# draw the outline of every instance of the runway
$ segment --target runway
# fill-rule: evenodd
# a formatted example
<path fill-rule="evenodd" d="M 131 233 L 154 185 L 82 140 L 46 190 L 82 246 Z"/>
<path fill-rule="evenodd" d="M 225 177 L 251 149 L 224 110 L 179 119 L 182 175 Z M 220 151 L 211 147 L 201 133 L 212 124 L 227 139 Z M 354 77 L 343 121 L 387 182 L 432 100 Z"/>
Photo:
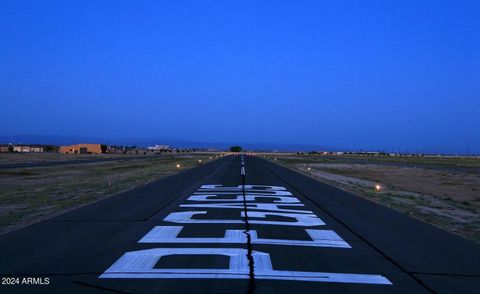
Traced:
<path fill-rule="evenodd" d="M 480 246 L 427 224 L 257 157 L 236 155 L 225 157 L 104 200 L 0 237 L 0 276 L 10 279 L 19 278 L 19 284 L 0 286 L 0 293 L 306 293 L 477 293 L 480 288 Z M 21 285 L 23 278 L 33 278 L 30 283 L 41 282 L 45 284 Z"/>

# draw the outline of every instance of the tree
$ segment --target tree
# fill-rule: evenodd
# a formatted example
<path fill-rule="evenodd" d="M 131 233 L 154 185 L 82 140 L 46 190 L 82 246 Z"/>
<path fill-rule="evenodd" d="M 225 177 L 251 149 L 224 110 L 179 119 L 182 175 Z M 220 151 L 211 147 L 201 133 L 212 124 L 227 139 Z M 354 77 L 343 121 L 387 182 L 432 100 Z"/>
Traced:
<path fill-rule="evenodd" d="M 231 152 L 238 152 L 242 151 L 242 147 L 240 146 L 231 146 L 230 149 Z"/>

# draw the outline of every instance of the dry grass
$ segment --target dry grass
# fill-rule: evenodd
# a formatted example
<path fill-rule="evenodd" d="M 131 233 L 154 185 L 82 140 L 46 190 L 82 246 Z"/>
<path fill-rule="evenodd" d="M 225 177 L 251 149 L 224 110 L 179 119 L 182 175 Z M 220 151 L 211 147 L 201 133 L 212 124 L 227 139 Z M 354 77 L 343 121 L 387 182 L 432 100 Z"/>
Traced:
<path fill-rule="evenodd" d="M 0 224 L 0 233 L 8 232 L 45 219 L 70 209 L 137 187 L 187 168 L 198 166 L 198 158 L 205 162 L 209 160 L 210 156 L 206 154 L 190 154 L 186 155 L 167 155 L 129 160 L 119 160 L 86 164 L 61 165 L 45 167 L 5 169 L 0 169 Z M 177 163 L 181 164 L 181 168 L 176 167 Z"/>
<path fill-rule="evenodd" d="M 0 153 L 0 164 L 8 164 L 21 163 L 30 162 L 28 163 L 37 162 L 62 161 L 78 160 L 108 158 L 116 158 L 126 157 L 126 155 L 120 154 L 73 154 L 51 153 Z"/>
<path fill-rule="evenodd" d="M 297 170 L 310 176 L 394 209 L 474 241 L 480 243 L 480 173 L 477 173 L 480 163 L 477 159 L 443 158 L 438 158 L 438 162 L 434 158 L 406 159 L 402 165 L 398 162 L 392 162 L 390 158 L 380 158 L 371 159 L 336 156 L 329 157 L 315 156 L 292 156 L 277 156 L 277 162 Z M 381 184 L 382 188 L 380 192 L 374 190 L 375 184 Z"/>

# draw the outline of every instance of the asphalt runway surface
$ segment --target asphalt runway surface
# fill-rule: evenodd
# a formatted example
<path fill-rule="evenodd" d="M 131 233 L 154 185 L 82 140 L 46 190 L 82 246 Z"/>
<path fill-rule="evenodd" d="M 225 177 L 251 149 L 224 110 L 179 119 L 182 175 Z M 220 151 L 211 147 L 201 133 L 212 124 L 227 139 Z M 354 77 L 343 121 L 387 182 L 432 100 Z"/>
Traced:
<path fill-rule="evenodd" d="M 228 156 L 160 180 L 0 237 L 0 274 L 2 281 L 14 285 L 0 285 L 0 293 L 321 293 L 480 293 L 480 246 L 432 226 L 257 157 Z"/>

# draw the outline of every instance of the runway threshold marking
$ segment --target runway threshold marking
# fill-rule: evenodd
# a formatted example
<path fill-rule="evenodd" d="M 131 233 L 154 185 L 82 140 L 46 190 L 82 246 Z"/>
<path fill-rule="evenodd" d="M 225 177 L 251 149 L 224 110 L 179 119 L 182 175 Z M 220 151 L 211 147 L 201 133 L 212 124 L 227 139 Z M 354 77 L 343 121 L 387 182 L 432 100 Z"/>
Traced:
<path fill-rule="evenodd" d="M 187 225 L 200 226 L 204 224 L 244 224 L 248 213 L 248 223 L 277 226 L 292 226 L 303 227 L 311 240 L 272 239 L 258 237 L 258 231 L 248 229 L 249 243 L 277 246 L 292 246 L 327 247 L 347 250 L 353 248 L 335 232 L 331 230 L 322 230 L 310 228 L 326 224 L 312 211 L 297 209 L 305 206 L 284 187 L 264 185 L 241 185 L 230 187 L 214 184 L 207 184 L 202 186 L 187 199 L 188 203 L 179 205 L 180 208 L 202 208 L 206 210 L 172 212 L 163 219 L 164 222 L 184 224 L 180 226 L 156 226 L 137 242 L 141 244 L 192 244 L 192 248 L 158 248 L 126 252 L 98 278 L 123 279 L 181 279 L 185 278 L 206 279 L 251 279 L 251 268 L 248 258 L 254 259 L 254 279 L 369 284 L 392 285 L 389 279 L 381 275 L 373 274 L 349 273 L 314 272 L 274 270 L 269 253 L 241 248 L 195 248 L 194 244 L 246 244 L 248 240 L 244 230 L 226 229 L 223 237 L 215 238 L 193 238 L 177 237 Z M 158 261 L 163 257 L 173 255 L 211 255 L 226 256 L 230 259 L 228 268 L 156 268 Z M 240 209 L 239 219 L 225 219 L 205 218 L 210 209 Z M 255 203 L 258 199 L 270 199 L 273 203 Z M 245 165 L 242 157 L 241 175 L 245 175 Z M 287 220 L 267 220 L 271 216 Z M 297 207 L 292 209 L 287 207 Z"/>

